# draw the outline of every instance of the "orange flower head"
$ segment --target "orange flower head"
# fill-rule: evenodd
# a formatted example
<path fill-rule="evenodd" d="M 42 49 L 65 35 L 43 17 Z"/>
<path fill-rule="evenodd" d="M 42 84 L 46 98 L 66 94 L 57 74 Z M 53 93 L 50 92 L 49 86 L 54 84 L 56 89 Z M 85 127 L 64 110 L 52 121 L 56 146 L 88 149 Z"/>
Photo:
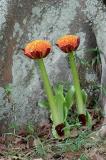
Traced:
<path fill-rule="evenodd" d="M 74 51 L 78 48 L 80 41 L 80 37 L 79 37 L 75 35 L 66 35 L 57 40 L 56 44 L 63 52 L 68 53 L 72 51 Z"/>
<path fill-rule="evenodd" d="M 50 53 L 51 49 L 51 45 L 49 41 L 45 40 L 35 40 L 31 42 L 26 45 L 25 49 L 22 50 L 24 50 L 24 54 L 30 58 L 33 59 L 40 59 L 45 57 Z"/>

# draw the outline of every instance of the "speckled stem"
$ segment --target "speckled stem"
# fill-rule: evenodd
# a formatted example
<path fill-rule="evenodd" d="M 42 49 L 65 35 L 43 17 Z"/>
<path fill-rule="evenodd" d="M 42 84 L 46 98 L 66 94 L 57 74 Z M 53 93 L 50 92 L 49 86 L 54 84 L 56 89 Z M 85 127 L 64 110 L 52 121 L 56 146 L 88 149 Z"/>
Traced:
<path fill-rule="evenodd" d="M 58 125 L 60 123 L 60 119 L 57 113 L 58 113 L 57 110 L 57 106 L 56 106 L 54 97 L 51 85 L 47 74 L 46 69 L 44 64 L 43 59 L 38 59 L 40 60 L 37 60 L 39 65 L 41 77 L 43 81 L 44 85 L 44 87 L 46 94 L 47 94 L 50 107 L 51 112 L 54 125 Z"/>
<path fill-rule="evenodd" d="M 72 74 L 73 78 L 73 81 L 75 89 L 76 94 L 77 106 L 78 114 L 84 114 L 84 116 L 86 112 L 85 109 L 85 105 L 83 101 L 81 90 L 80 85 L 79 78 L 76 66 L 74 52 L 72 51 L 69 55 L 69 60 Z"/>

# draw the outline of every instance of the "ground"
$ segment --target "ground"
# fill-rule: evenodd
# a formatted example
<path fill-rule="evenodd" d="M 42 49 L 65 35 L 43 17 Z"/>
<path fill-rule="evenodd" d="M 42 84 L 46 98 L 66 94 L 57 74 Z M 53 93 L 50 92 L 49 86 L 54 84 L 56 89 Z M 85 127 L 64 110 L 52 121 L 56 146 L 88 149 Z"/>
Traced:
<path fill-rule="evenodd" d="M 91 113 L 93 120 L 93 125 L 92 129 L 88 129 L 84 127 L 79 126 L 81 127 L 76 126 L 74 122 L 75 114 L 72 115 L 74 115 L 71 120 L 72 124 L 71 132 L 70 137 L 64 140 L 57 140 L 52 137 L 51 132 L 51 123 L 47 123 L 47 122 L 39 124 L 37 130 L 35 129 L 33 125 L 29 124 L 18 131 L 17 132 L 14 128 L 9 134 L 9 132 L 4 134 L 0 137 L 0 143 L 1 141 L 0 148 L 0 160 L 106 160 L 106 139 L 101 139 L 99 135 L 99 130 L 103 120 L 102 116 L 100 116 L 100 109 L 98 112 L 96 108 L 92 109 L 92 113 L 89 108 L 89 110 Z"/>
<path fill-rule="evenodd" d="M 93 135 L 96 135 L 95 132 L 89 134 L 85 131 L 81 133 L 80 134 L 78 137 L 65 140 L 66 141 L 57 141 L 53 139 L 48 139 L 44 141 L 43 141 L 40 139 L 34 139 L 33 146 L 29 146 L 31 145 L 31 141 L 27 143 L 23 142 L 16 145 L 14 145 L 8 144 L 7 148 L 3 148 L 3 146 L 2 146 L 0 154 L 0 160 L 37 160 L 37 158 L 40 158 L 44 160 L 106 160 L 106 140 L 103 140 L 99 139 Z M 23 139 L 20 138 L 22 137 L 17 137 L 19 136 L 15 137 L 15 143 Z"/>

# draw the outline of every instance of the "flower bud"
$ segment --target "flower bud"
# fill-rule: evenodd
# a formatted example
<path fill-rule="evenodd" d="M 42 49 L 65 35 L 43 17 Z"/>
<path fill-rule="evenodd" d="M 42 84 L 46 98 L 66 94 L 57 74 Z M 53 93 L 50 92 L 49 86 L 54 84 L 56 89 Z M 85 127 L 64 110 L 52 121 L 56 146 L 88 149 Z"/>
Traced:
<path fill-rule="evenodd" d="M 45 57 L 50 53 L 51 49 L 51 45 L 49 41 L 45 40 L 35 40 L 31 42 L 30 42 L 26 45 L 25 49 L 22 50 L 24 50 L 24 54 L 30 58 L 33 59 L 40 59 Z"/>
<path fill-rule="evenodd" d="M 75 51 L 78 47 L 80 42 L 80 38 L 78 36 L 74 35 L 66 35 L 62 37 L 57 40 L 56 44 L 62 51 L 66 53 L 70 53 L 71 51 Z"/>

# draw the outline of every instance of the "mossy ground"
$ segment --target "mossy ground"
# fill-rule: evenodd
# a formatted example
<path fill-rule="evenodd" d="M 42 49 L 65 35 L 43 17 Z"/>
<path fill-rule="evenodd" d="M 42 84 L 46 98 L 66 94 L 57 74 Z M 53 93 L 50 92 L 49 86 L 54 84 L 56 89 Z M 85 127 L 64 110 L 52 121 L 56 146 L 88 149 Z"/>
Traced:
<path fill-rule="evenodd" d="M 0 160 L 35 160 L 39 158 L 43 160 L 105 160 L 106 158 L 106 140 L 102 139 L 98 136 L 98 132 L 102 123 L 102 119 L 99 112 L 95 109 L 92 111 L 93 117 L 94 115 L 93 120 L 94 125 L 93 129 L 89 130 L 87 128 L 81 127 L 76 126 L 75 124 L 74 117 L 75 119 L 75 115 L 74 113 L 70 123 L 74 124 L 73 125 L 73 126 L 70 133 L 70 137 L 64 140 L 57 140 L 52 137 L 51 132 L 51 124 L 47 123 L 43 124 L 35 131 L 34 126 L 30 124 L 28 124 L 27 128 L 24 128 L 24 127 L 14 134 L 15 133 L 7 133 L 1 136 L 0 139 Z M 95 118 L 94 120 L 95 116 L 96 114 L 96 120 Z"/>
<path fill-rule="evenodd" d="M 78 135 L 75 137 L 67 139 L 63 141 L 59 141 L 54 139 L 41 139 L 29 136 L 26 140 L 20 136 L 14 135 L 8 135 L 8 143 L 4 145 L 2 143 L 0 155 L 0 160 L 35 160 L 39 158 L 41 158 L 44 160 L 105 160 L 106 158 L 106 140 L 103 140 L 99 138 L 98 139 L 97 132 L 92 132 L 92 133 L 88 131 L 80 131 L 79 135 Z M 32 141 L 31 139 L 32 137 Z"/>

